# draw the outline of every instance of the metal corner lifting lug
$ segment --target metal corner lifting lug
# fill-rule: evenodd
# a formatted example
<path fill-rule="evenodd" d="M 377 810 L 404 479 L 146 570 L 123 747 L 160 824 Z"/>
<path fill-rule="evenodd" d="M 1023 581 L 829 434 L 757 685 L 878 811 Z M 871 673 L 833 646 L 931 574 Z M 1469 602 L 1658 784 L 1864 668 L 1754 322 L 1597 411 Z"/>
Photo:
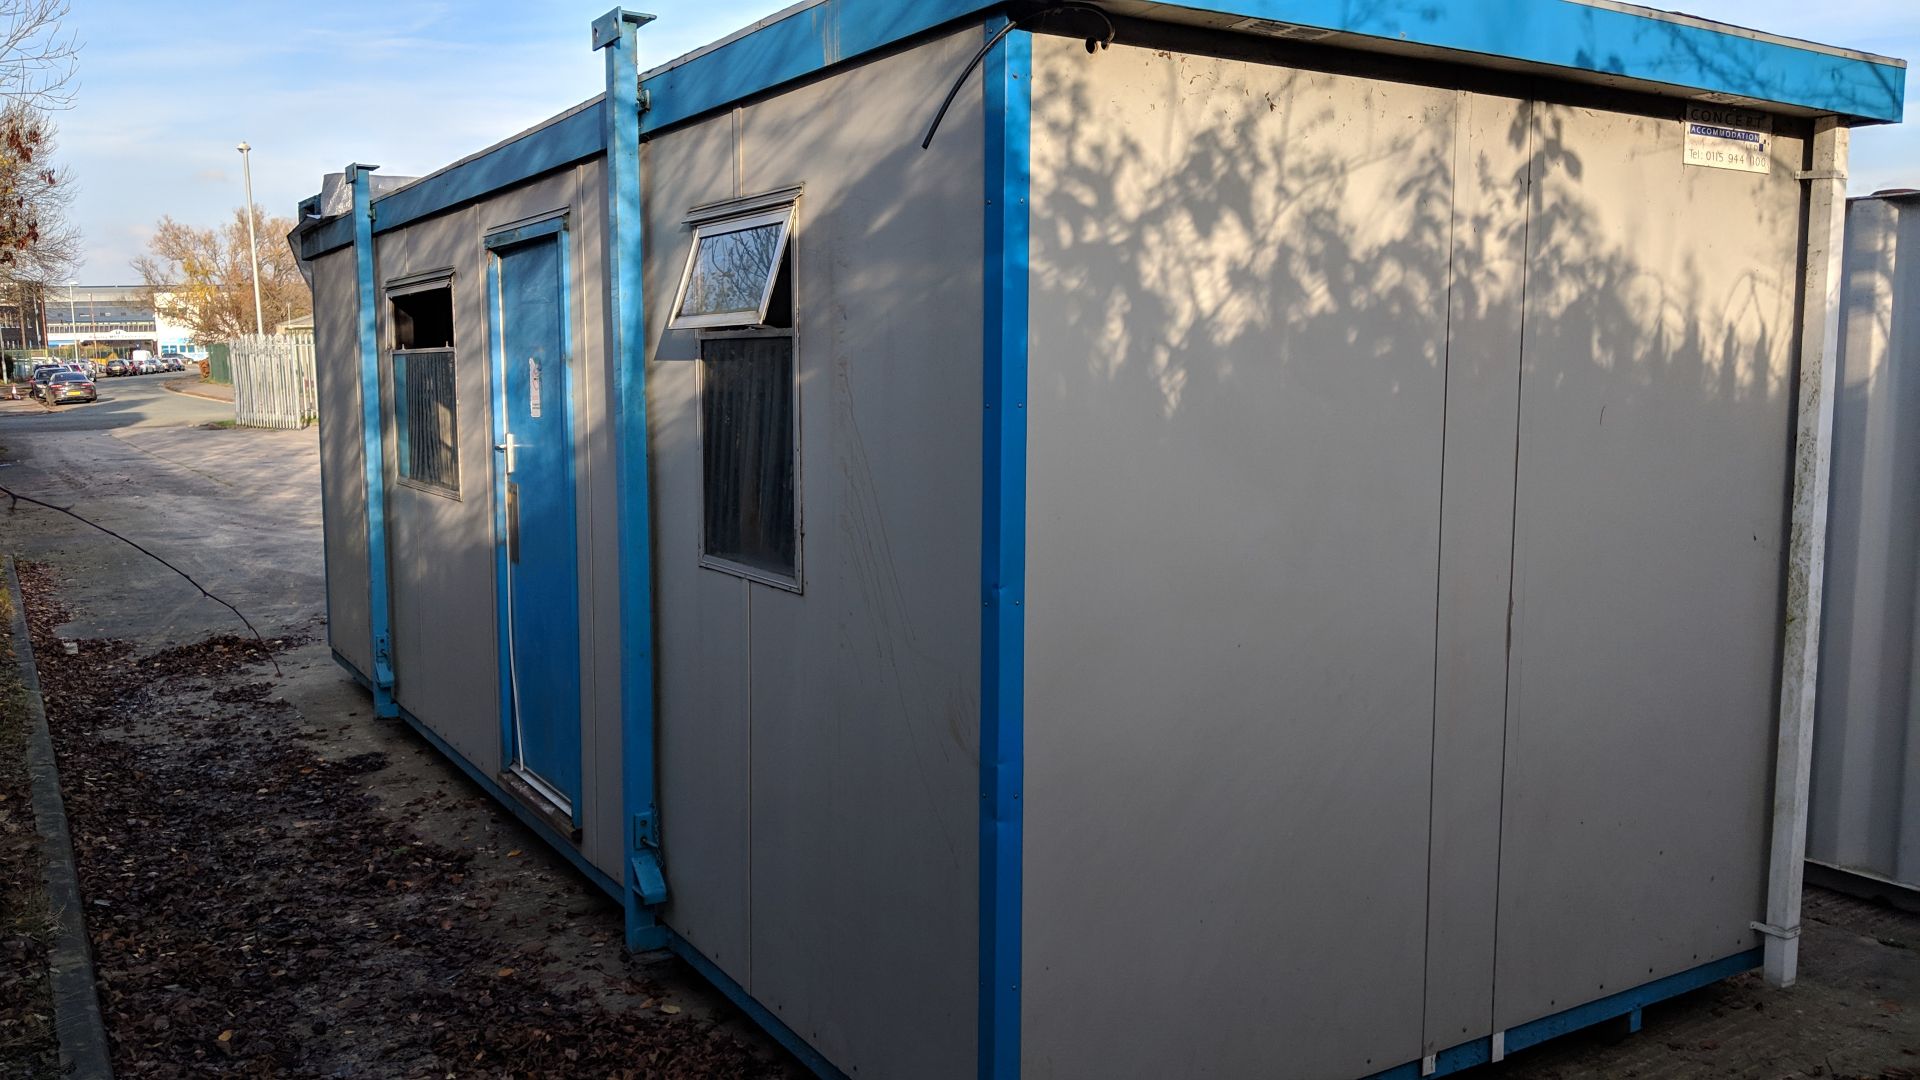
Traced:
<path fill-rule="evenodd" d="M 636 894 L 643 906 L 657 906 L 666 902 L 668 895 L 660 854 L 658 828 L 653 813 L 633 814 L 629 839 L 628 888 Z"/>

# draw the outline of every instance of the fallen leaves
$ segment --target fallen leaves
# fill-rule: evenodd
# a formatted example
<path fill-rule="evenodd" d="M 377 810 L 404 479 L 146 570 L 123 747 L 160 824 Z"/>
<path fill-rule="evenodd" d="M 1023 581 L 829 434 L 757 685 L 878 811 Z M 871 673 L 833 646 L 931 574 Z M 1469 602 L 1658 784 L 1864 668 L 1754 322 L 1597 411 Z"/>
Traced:
<path fill-rule="evenodd" d="M 141 656 L 127 643 L 82 640 L 74 657 L 50 647 L 41 664 L 67 795 L 117 1073 L 127 1078 L 217 1076 L 760 1077 L 797 1075 L 672 1006 L 621 1009 L 581 989 L 544 951 L 544 927 L 520 915 L 552 886 L 540 862 L 513 847 L 514 870 L 477 870 L 470 854 L 424 841 L 369 794 L 392 763 L 377 750 L 324 758 L 293 733 L 325 718 L 301 719 L 253 669 L 265 656 L 251 639 L 221 638 Z M 65 621 L 43 568 L 22 574 L 36 641 Z"/>

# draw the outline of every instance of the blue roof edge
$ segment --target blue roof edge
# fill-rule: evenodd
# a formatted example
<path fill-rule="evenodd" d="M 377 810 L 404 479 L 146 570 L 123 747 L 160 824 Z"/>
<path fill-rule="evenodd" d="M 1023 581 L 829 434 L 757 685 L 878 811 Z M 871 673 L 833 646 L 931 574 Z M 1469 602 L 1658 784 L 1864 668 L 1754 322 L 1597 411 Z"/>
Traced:
<path fill-rule="evenodd" d="M 1371 38 L 1396 51 L 1420 46 L 1453 61 L 1477 66 L 1516 62 L 1627 83 L 1663 96 L 1735 98 L 1872 122 L 1899 122 L 1903 113 L 1905 63 L 1607 0 L 1426 0 L 1360 5 L 1347 0 L 1209 0 L 1191 5 L 1147 0 L 1097 0 L 1112 14 L 1186 22 L 1270 21 L 1305 30 L 1347 35 L 1336 44 L 1366 49 Z M 643 77 L 654 103 L 643 124 L 648 132 L 665 128 L 899 41 L 1007 6 L 1002 0 L 814 0 L 771 17 L 746 32 L 656 69 Z"/>
<path fill-rule="evenodd" d="M 1815 114 L 1836 114 L 1864 123 L 1898 123 L 1903 118 L 1906 65 L 1902 61 L 1791 39 L 1608 0 L 1422 0 L 1359 6 L 1347 0 L 1211 0 L 1195 5 L 1138 0 L 1096 0 L 1115 15 L 1224 26 L 1256 19 L 1335 36 L 1328 43 L 1351 48 L 1409 51 L 1483 68 L 1522 66 L 1683 99 L 1750 102 Z M 652 105 L 643 117 L 643 137 L 937 29 L 981 18 L 1008 6 L 1005 0 L 809 0 L 641 76 Z M 375 199 L 375 232 L 384 232 L 606 150 L 597 97 L 531 130 Z M 301 234 L 301 257 L 312 258 L 351 243 L 351 224 L 335 218 Z"/>

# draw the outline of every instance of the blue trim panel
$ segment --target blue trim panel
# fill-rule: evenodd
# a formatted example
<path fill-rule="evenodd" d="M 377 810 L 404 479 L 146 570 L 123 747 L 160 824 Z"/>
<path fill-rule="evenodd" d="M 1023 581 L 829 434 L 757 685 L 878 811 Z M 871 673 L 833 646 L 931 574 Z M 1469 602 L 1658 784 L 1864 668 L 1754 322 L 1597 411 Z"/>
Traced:
<path fill-rule="evenodd" d="M 1896 66 L 1565 0 L 1430 0 L 1417 5 L 1353 3 L 1349 0 L 1214 0 L 1184 7 L 1242 17 L 1268 19 L 1457 52 L 1462 62 L 1473 63 L 1476 57 L 1513 60 L 1747 98 L 1872 120 L 1898 123 L 1903 116 L 1905 69 Z"/>
<path fill-rule="evenodd" d="M 567 231 L 569 227 L 568 213 L 562 213 L 525 225 L 489 234 L 483 237 L 483 246 L 490 251 L 512 246 L 542 237 Z"/>
<path fill-rule="evenodd" d="M 644 232 L 640 170 L 640 132 L 642 120 L 637 61 L 637 30 L 653 17 L 616 8 L 594 23 L 595 47 L 605 50 L 604 145 L 610 149 L 606 159 L 606 304 L 609 315 L 606 357 L 612 367 L 618 526 L 622 781 L 626 924 L 629 947 L 637 947 L 659 933 L 652 908 L 667 900 L 658 814 L 655 739 L 654 627 L 646 386 L 645 379 Z"/>
<path fill-rule="evenodd" d="M 1348 0 L 1213 0 L 1184 10 L 1232 17 L 1269 19 L 1457 54 L 1450 58 L 1469 65 L 1505 60 L 1629 79 L 1658 94 L 1665 87 L 1735 96 L 1876 122 L 1898 122 L 1904 117 L 1904 67 L 1564 0 L 1436 0 L 1418 5 L 1357 5 Z M 642 118 L 645 133 L 664 129 L 914 37 L 1004 7 L 1004 0 L 825 0 L 646 80 L 654 107 Z M 607 150 L 605 102 L 596 101 L 522 136 L 381 198 L 381 230 L 392 229 Z M 352 227 L 335 218 L 301 235 L 300 257 L 309 259 L 352 243 Z"/>
<path fill-rule="evenodd" d="M 1509 1055 L 1566 1034 L 1621 1017 L 1627 1017 L 1632 1031 L 1639 1031 L 1639 1011 L 1650 1005 L 1703 987 L 1761 965 L 1763 950 L 1753 949 L 1510 1028 L 1505 1036 L 1505 1053 Z M 1483 1037 L 1439 1052 L 1435 1075 L 1446 1075 L 1491 1061 L 1491 1038 Z M 1375 1074 L 1365 1080 L 1419 1080 L 1422 1063 L 1415 1061 Z"/>
<path fill-rule="evenodd" d="M 826 0 L 646 80 L 653 107 L 643 119 L 646 132 L 661 129 L 878 50 L 946 24 L 968 19 L 1002 4 L 985 0 Z M 903 143 L 910 133 L 901 132 Z"/>
<path fill-rule="evenodd" d="M 664 936 L 664 945 L 684 960 L 758 1025 L 822 1080 L 847 1080 L 847 1076 L 756 1000 L 751 994 L 676 933 L 666 930 Z"/>
<path fill-rule="evenodd" d="M 386 506 L 384 449 L 376 308 L 379 296 L 375 286 L 375 257 L 369 180 L 374 167 L 352 164 L 345 169 L 351 185 L 353 234 L 358 301 L 357 320 L 363 452 L 365 465 L 369 610 L 373 688 L 376 715 L 391 718 L 399 711 L 393 695 L 395 680 L 391 649 L 389 567 L 385 516 Z"/>
<path fill-rule="evenodd" d="M 395 402 L 396 468 L 398 476 L 403 479 L 410 479 L 411 450 L 408 411 L 405 405 L 407 361 L 407 352 L 396 349 L 392 354 L 391 375 L 392 396 Z"/>
<path fill-rule="evenodd" d="M 602 102 L 597 100 L 513 140 L 378 198 L 377 232 L 385 232 L 605 152 Z M 309 259 L 352 243 L 352 224 L 338 217 L 320 224 L 300 237 L 300 258 Z"/>
<path fill-rule="evenodd" d="M 1434 0 L 1418 4 L 1356 4 L 1349 0 L 1214 0 L 1182 6 L 1193 12 L 1273 20 L 1456 52 L 1465 64 L 1505 59 L 1743 97 L 1879 121 L 1899 122 L 1903 108 L 1904 68 L 1565 0 Z M 656 105 L 645 121 L 649 132 L 706 113 L 927 31 L 1003 6 L 986 0 L 826 0 L 648 79 L 646 85 Z"/>
<path fill-rule="evenodd" d="M 980 804 L 978 1076 L 1007 1080 L 1020 1072 L 1025 543 L 1026 523 L 1026 397 L 1028 381 L 1029 317 L 1028 257 L 1030 169 L 1031 33 L 1015 30 L 994 47 L 984 63 L 985 162 L 984 369 Z M 993 35 L 1005 25 L 1004 17 L 988 21 L 985 32 Z"/>
<path fill-rule="evenodd" d="M 604 892 L 617 900 L 620 894 L 620 887 L 611 877 L 588 861 L 578 848 L 533 814 L 411 712 L 401 708 L 398 716 L 523 825 L 531 830 Z M 364 688 L 372 690 L 372 682 L 342 655 L 334 650 L 332 659 Z"/>

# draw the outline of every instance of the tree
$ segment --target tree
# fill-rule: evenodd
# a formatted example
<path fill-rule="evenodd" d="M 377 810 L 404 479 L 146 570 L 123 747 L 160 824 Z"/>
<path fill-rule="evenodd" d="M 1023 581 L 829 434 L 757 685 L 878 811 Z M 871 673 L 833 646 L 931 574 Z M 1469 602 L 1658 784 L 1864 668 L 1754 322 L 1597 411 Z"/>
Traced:
<path fill-rule="evenodd" d="M 149 252 L 134 259 L 132 265 L 150 291 L 159 316 L 189 326 L 198 342 L 223 341 L 254 332 L 255 323 L 245 207 L 235 209 L 232 220 L 219 227 L 197 228 L 163 216 L 149 244 Z M 264 321 L 268 326 L 311 312 L 311 296 L 289 245 L 279 239 L 294 228 L 290 218 L 265 216 L 256 206 L 261 308 Z"/>
<path fill-rule="evenodd" d="M 55 130 L 47 111 L 70 106 L 78 43 L 60 27 L 68 11 L 66 0 L 0 0 L 0 285 L 38 293 L 45 284 L 62 279 L 79 260 L 79 233 L 66 218 L 73 184 L 67 171 L 52 164 Z"/>
<path fill-rule="evenodd" d="M 0 276 L 16 282 L 41 285 L 62 279 L 79 260 L 80 235 L 67 218 L 73 187 L 68 171 L 48 164 L 55 146 L 53 125 L 44 113 L 17 100 L 0 107 Z"/>

